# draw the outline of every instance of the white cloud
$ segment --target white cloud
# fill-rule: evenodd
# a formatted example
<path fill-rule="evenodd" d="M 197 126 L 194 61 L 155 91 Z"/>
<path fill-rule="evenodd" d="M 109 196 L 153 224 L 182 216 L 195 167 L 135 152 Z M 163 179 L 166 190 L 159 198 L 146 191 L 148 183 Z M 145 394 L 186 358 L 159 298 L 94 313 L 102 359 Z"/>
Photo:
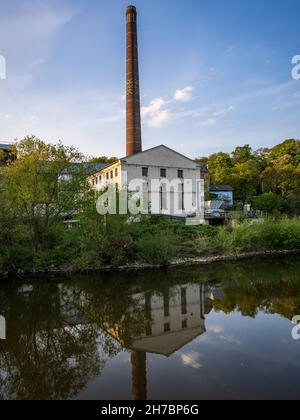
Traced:
<path fill-rule="evenodd" d="M 177 102 L 189 102 L 193 100 L 194 99 L 193 94 L 194 89 L 192 86 L 188 86 L 183 89 L 180 90 L 176 90 L 174 97 L 174 100 Z"/>
<path fill-rule="evenodd" d="M 193 351 L 189 353 L 185 353 L 181 355 L 181 359 L 184 366 L 187 366 L 196 369 L 200 369 L 202 366 L 199 359 L 200 359 L 200 355 L 197 353 Z"/>
<path fill-rule="evenodd" d="M 172 103 L 162 98 L 157 98 L 152 100 L 148 106 L 142 107 L 141 112 L 142 117 L 146 119 L 150 127 L 156 128 L 161 126 L 169 122 L 172 117 L 172 113 L 170 109 L 163 109 L 166 105 Z"/>
<path fill-rule="evenodd" d="M 166 101 L 162 98 L 157 98 L 151 101 L 149 106 L 142 107 L 141 111 L 142 117 L 152 116 L 152 118 L 154 114 L 161 110 L 161 109 L 166 103 Z"/>
<path fill-rule="evenodd" d="M 212 118 L 209 119 L 205 120 L 207 121 L 203 121 L 201 125 L 203 126 L 201 127 L 212 127 L 216 125 L 217 124 L 217 120 Z"/>
<path fill-rule="evenodd" d="M 161 110 L 155 113 L 154 113 L 149 122 L 149 126 L 152 127 L 159 127 L 169 122 L 172 118 L 172 114 L 170 109 L 164 109 L 166 110 Z"/>
<path fill-rule="evenodd" d="M 229 106 L 229 107 L 221 109 L 213 113 L 214 118 L 215 117 L 219 117 L 224 116 L 233 110 L 234 110 L 234 106 Z"/>
<path fill-rule="evenodd" d="M 189 102 L 194 99 L 193 95 L 194 87 L 188 86 L 183 89 L 176 91 L 173 98 L 169 99 L 165 99 L 161 97 L 153 99 L 148 106 L 142 107 L 141 112 L 142 117 L 146 120 L 149 126 L 156 128 L 168 123 L 172 120 L 174 112 L 173 108 L 179 103 L 184 103 Z M 181 110 L 180 116 L 184 114 Z M 170 108 L 172 105 L 172 109 Z"/>
<path fill-rule="evenodd" d="M 238 339 L 232 336 L 228 335 L 223 335 L 219 337 L 221 338 L 220 339 L 228 343 L 228 344 L 232 344 L 236 346 L 240 347 L 242 346 L 242 342 Z"/>
<path fill-rule="evenodd" d="M 231 106 L 227 107 L 220 108 L 216 111 L 210 111 L 210 117 L 203 121 L 201 124 L 202 127 L 213 127 L 217 125 L 218 121 L 219 118 L 223 117 L 233 110 L 234 108 L 234 106 Z"/>
<path fill-rule="evenodd" d="M 222 326 L 217 324 L 216 325 L 212 325 L 207 328 L 207 331 L 213 332 L 215 334 L 220 334 L 224 332 L 224 330 Z"/>

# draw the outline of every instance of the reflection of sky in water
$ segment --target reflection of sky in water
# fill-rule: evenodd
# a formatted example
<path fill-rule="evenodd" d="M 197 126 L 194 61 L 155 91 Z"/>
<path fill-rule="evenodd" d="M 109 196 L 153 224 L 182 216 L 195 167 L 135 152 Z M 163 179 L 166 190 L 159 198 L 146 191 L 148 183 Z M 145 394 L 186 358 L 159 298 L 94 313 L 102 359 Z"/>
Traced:
<path fill-rule="evenodd" d="M 184 347 L 168 358 L 163 356 L 147 355 L 148 393 L 148 399 L 212 399 L 283 398 L 300 398 L 299 388 L 300 362 L 299 356 L 300 342 L 291 339 L 291 322 L 277 315 L 270 315 L 260 312 L 255 319 L 243 317 L 238 313 L 227 314 L 212 312 L 206 319 L 206 333 Z M 80 398 L 92 398 L 111 399 L 113 394 L 115 398 L 131 399 L 131 376 L 130 358 L 127 353 L 122 353 L 108 362 L 101 376 L 89 384 L 86 391 L 81 394 Z"/>

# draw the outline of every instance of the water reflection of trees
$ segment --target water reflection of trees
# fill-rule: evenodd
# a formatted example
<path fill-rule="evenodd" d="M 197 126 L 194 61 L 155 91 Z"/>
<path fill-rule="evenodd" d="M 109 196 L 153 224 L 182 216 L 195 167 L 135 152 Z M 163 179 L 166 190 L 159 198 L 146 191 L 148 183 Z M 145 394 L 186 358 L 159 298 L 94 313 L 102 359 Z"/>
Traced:
<path fill-rule="evenodd" d="M 62 288 L 56 284 L 38 283 L 26 290 L 21 290 L 10 287 L 0 296 L 1 310 L 7 321 L 8 334 L 7 340 L 0 343 L 0 391 L 2 399 L 65 399 L 74 397 L 85 387 L 88 380 L 96 376 L 102 371 L 106 359 L 116 352 L 116 347 L 113 340 L 108 340 L 105 334 L 100 332 L 95 325 L 85 322 L 80 306 L 80 297 L 81 291 L 71 288 Z M 100 341 L 105 341 L 102 351 L 98 353 L 98 345 Z"/>
<path fill-rule="evenodd" d="M 291 258 L 277 258 L 256 259 L 240 262 L 215 264 L 206 266 L 186 267 L 174 270 L 161 270 L 130 274 L 123 273 L 109 276 L 109 281 L 104 283 L 91 280 L 86 287 L 92 300 L 88 309 L 90 318 L 98 322 L 99 326 L 117 324 L 123 319 L 123 332 L 127 337 L 128 345 L 131 337 L 139 335 L 138 330 L 144 329 L 146 321 L 144 315 L 133 298 L 132 293 L 137 290 L 162 295 L 169 293 L 172 287 L 188 283 L 200 283 L 205 284 L 206 288 L 213 287 L 222 290 L 222 295 L 206 305 L 213 305 L 214 310 L 221 310 L 228 313 L 238 310 L 242 315 L 254 317 L 260 311 L 278 314 L 288 319 L 292 319 L 294 315 L 300 313 L 300 259 L 295 257 Z M 135 312 L 129 309 L 135 306 Z M 99 307 L 104 308 L 99 313 Z"/>
<path fill-rule="evenodd" d="M 138 336 L 141 332 L 145 330 L 147 321 L 144 308 L 141 306 L 139 301 L 134 298 L 134 287 L 126 282 L 119 282 L 114 280 L 108 283 L 93 281 L 87 282 L 85 286 L 84 313 L 87 320 L 112 335 L 119 340 L 125 348 L 130 348 L 133 337 Z"/>
<path fill-rule="evenodd" d="M 161 270 L 138 273 L 125 273 L 78 277 L 71 281 L 34 281 L 30 287 L 11 283 L 0 287 L 0 302 L 1 314 L 5 316 L 7 324 L 7 341 L 0 341 L 0 398 L 35 399 L 65 399 L 76 397 L 86 386 L 89 380 L 101 374 L 107 359 L 114 356 L 123 348 L 130 349 L 134 339 L 144 334 L 149 320 L 145 306 L 141 305 L 137 296 L 146 294 L 166 296 L 176 287 L 188 283 L 205 284 L 205 307 L 208 313 L 212 307 L 216 310 L 230 313 L 237 310 L 247 316 L 254 316 L 260 311 L 279 314 L 289 319 L 300 312 L 300 261 L 296 259 L 292 261 L 278 259 L 272 260 L 220 264 L 202 267 L 189 267 L 173 270 Z M 143 372 L 144 376 L 145 357 L 133 352 L 133 371 Z M 146 387 L 140 386 L 139 374 L 134 374 L 133 378 L 139 384 L 133 388 L 139 390 Z"/>
<path fill-rule="evenodd" d="M 214 300 L 214 309 L 229 313 L 234 311 L 238 311 L 245 316 L 255 317 L 260 310 L 271 314 L 278 314 L 290 320 L 300 312 L 300 264 L 299 259 L 292 260 L 280 259 L 275 260 L 252 261 L 241 263 L 221 265 L 217 274 L 218 278 L 216 279 L 220 284 L 222 288 L 222 298 Z"/>

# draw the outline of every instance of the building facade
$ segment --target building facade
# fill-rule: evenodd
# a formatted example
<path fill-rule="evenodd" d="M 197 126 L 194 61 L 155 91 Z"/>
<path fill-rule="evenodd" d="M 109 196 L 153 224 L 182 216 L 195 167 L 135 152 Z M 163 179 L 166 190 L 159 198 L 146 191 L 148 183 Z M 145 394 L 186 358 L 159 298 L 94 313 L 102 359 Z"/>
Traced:
<path fill-rule="evenodd" d="M 97 191 L 102 191 L 111 185 L 115 185 L 117 191 L 127 190 L 129 194 L 134 194 L 144 201 L 144 209 L 154 214 L 159 214 L 182 217 L 185 217 L 194 213 L 200 215 L 204 210 L 204 182 L 201 176 L 201 168 L 192 160 L 165 146 L 161 145 L 152 149 L 121 159 L 97 172 L 88 178 L 92 187 Z"/>

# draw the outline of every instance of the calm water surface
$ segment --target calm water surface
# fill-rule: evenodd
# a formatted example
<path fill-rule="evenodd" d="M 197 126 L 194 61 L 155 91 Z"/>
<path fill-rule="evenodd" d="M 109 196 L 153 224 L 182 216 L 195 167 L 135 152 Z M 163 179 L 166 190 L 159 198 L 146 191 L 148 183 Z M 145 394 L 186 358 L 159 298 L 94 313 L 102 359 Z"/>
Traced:
<path fill-rule="evenodd" d="M 11 280 L 0 283 L 0 314 L 6 318 L 6 340 L 0 340 L 0 399 L 197 399 L 300 399 L 300 342 L 292 339 L 292 318 L 300 313 L 300 257 L 285 259 L 253 260 L 241 263 L 225 263 L 211 266 L 149 271 L 141 273 L 124 273 L 45 279 Z"/>

